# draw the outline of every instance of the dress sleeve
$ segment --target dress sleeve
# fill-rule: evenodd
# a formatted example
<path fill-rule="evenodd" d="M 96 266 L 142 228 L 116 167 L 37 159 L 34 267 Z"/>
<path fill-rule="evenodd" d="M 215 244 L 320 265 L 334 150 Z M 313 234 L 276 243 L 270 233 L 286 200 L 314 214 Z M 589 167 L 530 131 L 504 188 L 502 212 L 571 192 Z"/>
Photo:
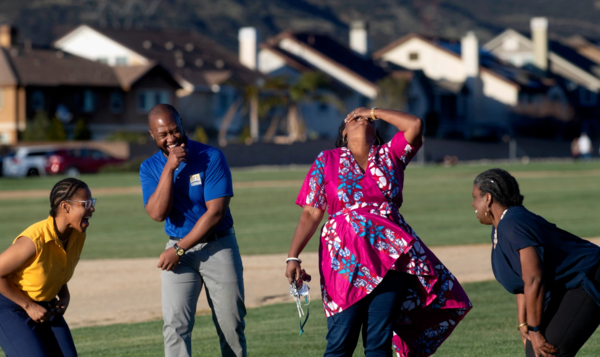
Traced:
<path fill-rule="evenodd" d="M 325 190 L 325 182 L 324 178 L 325 166 L 325 158 L 323 152 L 321 152 L 311 167 L 305 179 L 296 201 L 296 204 L 302 207 L 308 205 L 325 211 L 327 204 Z"/>
<path fill-rule="evenodd" d="M 416 154 L 419 149 L 421 148 L 422 144 L 418 146 L 414 146 L 407 142 L 405 137 L 404 132 L 400 131 L 395 134 L 391 141 L 386 144 L 389 150 L 399 163 L 401 163 L 404 169 Z"/>

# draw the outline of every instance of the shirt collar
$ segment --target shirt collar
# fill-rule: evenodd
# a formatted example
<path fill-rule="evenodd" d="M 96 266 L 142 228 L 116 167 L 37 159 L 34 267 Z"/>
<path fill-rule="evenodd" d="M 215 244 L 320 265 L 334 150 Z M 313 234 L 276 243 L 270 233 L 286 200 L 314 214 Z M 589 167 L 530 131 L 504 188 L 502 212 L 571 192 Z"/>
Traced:
<path fill-rule="evenodd" d="M 55 229 L 55 218 L 50 215 L 46 221 L 46 233 L 44 239 L 46 244 L 54 240 L 58 245 L 62 247 L 63 245 L 62 241 L 59 239 Z M 77 238 L 80 234 L 77 230 L 73 229 L 70 236 L 69 241 Z"/>

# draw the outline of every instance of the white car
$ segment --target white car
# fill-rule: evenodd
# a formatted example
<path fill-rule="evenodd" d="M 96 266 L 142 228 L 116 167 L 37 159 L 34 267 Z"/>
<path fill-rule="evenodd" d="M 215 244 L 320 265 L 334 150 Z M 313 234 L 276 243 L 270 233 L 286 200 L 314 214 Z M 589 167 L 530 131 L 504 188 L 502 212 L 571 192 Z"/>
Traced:
<path fill-rule="evenodd" d="M 46 176 L 45 166 L 49 155 L 56 150 L 56 147 L 44 146 L 24 146 L 16 148 L 3 158 L 3 163 L 2 167 L 3 175 L 7 177 Z"/>

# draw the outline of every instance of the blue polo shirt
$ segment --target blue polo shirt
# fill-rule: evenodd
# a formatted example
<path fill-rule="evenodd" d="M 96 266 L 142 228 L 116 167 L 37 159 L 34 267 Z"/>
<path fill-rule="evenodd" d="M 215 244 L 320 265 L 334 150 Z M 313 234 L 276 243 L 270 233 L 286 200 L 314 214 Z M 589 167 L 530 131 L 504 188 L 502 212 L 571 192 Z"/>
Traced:
<path fill-rule="evenodd" d="M 167 235 L 176 238 L 183 238 L 189 233 L 200 218 L 207 211 L 206 202 L 222 197 L 233 196 L 232 180 L 230 170 L 223 154 L 219 149 L 197 142 L 188 139 L 186 145 L 188 149 L 187 162 L 182 162 L 174 173 L 173 204 L 171 211 L 165 222 L 165 231 Z M 167 160 L 164 154 L 160 151 L 143 162 L 140 168 L 140 177 L 143 194 L 144 206 L 147 202 L 156 189 Z M 216 227 L 217 231 L 233 228 L 233 220 L 229 208 L 224 218 Z"/>

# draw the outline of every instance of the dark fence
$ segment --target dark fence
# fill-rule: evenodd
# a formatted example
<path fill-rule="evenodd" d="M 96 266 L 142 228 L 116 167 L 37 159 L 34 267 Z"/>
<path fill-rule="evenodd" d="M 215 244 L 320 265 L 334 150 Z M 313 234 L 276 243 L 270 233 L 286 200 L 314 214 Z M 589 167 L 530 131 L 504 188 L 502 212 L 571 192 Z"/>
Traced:
<path fill-rule="evenodd" d="M 305 165 L 311 164 L 320 152 L 334 148 L 334 142 L 330 140 L 316 140 L 286 145 L 267 143 L 256 143 L 251 145 L 237 144 L 231 144 L 221 149 L 225 155 L 231 167 L 240 167 L 266 165 L 288 165 L 292 164 Z M 440 139 L 426 138 L 423 152 L 418 154 L 418 160 L 426 162 L 442 162 L 446 156 L 454 156 L 460 161 L 466 161 L 488 159 L 492 160 L 511 159 L 511 143 L 507 142 L 491 143 Z M 541 139 L 516 139 L 513 143 L 512 158 L 566 158 L 571 157 L 570 142 L 542 140 Z M 156 152 L 156 147 L 153 142 L 143 145 L 131 144 L 130 152 L 131 158 L 149 156 Z M 594 142 L 594 157 L 598 156 L 598 142 Z"/>

